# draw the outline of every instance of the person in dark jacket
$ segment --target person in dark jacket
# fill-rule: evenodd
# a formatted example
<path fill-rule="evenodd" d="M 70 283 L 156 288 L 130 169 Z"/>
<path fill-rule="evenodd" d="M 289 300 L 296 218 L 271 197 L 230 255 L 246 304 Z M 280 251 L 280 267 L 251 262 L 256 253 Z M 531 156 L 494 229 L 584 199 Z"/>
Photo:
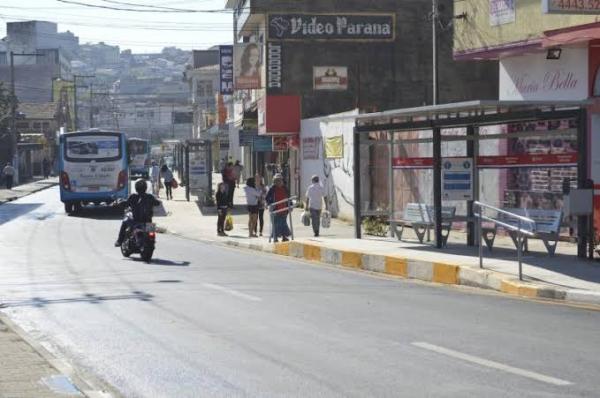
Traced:
<path fill-rule="evenodd" d="M 225 183 L 219 183 L 216 195 L 216 201 L 218 214 L 217 227 L 217 232 L 218 236 L 228 236 L 225 232 L 224 227 L 225 221 L 229 207 L 229 199 L 228 188 Z"/>
<path fill-rule="evenodd" d="M 273 235 L 274 241 L 277 242 L 280 236 L 284 242 L 288 241 L 291 233 L 287 223 L 288 208 L 290 204 L 289 201 L 285 202 L 285 199 L 289 199 L 289 193 L 284 183 L 282 174 L 278 173 L 274 177 L 274 185 L 269 190 L 266 197 L 266 203 L 270 205 L 274 203 L 279 203 L 274 206 L 273 212 L 275 212 L 274 216 Z"/>
<path fill-rule="evenodd" d="M 158 206 L 162 203 L 152 195 L 146 193 L 147 187 L 146 181 L 140 178 L 135 185 L 135 189 L 137 193 L 130 195 L 126 202 L 125 206 L 130 208 L 134 219 L 124 219 L 121 225 L 117 241 L 115 243 L 115 247 L 120 247 L 125 238 L 125 234 L 128 227 L 141 223 L 152 223 L 153 207 Z"/>

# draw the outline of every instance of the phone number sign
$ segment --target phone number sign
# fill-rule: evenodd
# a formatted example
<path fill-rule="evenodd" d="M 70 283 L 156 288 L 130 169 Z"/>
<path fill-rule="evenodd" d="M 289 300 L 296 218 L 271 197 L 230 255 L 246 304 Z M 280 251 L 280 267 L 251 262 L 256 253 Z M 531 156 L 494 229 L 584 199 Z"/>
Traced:
<path fill-rule="evenodd" d="M 542 8 L 545 13 L 568 14 L 600 14 L 600 0 L 542 0 Z"/>

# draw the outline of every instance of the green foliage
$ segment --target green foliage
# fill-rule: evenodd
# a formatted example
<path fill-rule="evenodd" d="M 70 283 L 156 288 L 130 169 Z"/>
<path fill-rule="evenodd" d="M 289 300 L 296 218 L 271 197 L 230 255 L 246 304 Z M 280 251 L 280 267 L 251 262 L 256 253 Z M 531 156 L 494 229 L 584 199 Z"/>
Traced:
<path fill-rule="evenodd" d="M 383 237 L 388 235 L 388 227 L 387 223 L 383 217 L 378 217 L 372 216 L 365 218 L 362 222 L 362 226 L 365 234 L 370 235 Z"/>

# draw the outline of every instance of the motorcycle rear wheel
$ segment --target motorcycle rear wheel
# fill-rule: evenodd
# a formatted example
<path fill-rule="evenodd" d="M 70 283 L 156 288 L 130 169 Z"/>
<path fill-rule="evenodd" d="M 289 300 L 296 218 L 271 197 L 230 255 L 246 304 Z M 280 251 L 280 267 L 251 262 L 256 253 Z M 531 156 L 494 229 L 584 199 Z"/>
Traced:
<path fill-rule="evenodd" d="M 141 254 L 141 259 L 147 263 L 150 263 L 152 259 L 154 248 L 152 247 L 146 246 L 148 247 L 142 247 Z"/>

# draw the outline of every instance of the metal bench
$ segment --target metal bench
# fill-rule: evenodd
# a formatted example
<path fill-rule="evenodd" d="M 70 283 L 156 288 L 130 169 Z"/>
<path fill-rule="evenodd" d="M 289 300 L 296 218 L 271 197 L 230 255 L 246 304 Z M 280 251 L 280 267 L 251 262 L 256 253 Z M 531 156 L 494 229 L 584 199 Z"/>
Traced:
<path fill-rule="evenodd" d="M 423 243 L 425 235 L 431 229 L 435 227 L 434 218 L 434 211 L 433 207 L 420 203 L 408 203 L 405 208 L 401 219 L 393 219 L 389 220 L 390 228 L 396 237 L 401 241 L 405 227 L 412 228 L 419 239 L 420 243 Z M 456 207 L 442 207 L 442 240 L 443 246 L 446 246 L 448 238 L 456 211 Z"/>
<path fill-rule="evenodd" d="M 508 212 L 529 218 L 535 222 L 533 226 L 528 223 L 523 223 L 520 227 L 529 230 L 533 233 L 532 238 L 541 239 L 545 246 L 547 251 L 551 256 L 555 254 L 556 249 L 559 238 L 560 227 L 564 213 L 560 210 L 524 209 L 509 208 L 504 210 Z M 492 250 L 497 231 L 497 224 L 492 227 L 482 227 L 482 236 L 489 250 Z M 514 227 L 518 227 L 518 220 L 507 216 L 499 212 L 498 220 Z M 514 231 L 507 231 L 516 247 L 518 247 L 517 233 Z M 524 252 L 528 250 L 528 238 L 526 235 L 523 239 Z"/>

